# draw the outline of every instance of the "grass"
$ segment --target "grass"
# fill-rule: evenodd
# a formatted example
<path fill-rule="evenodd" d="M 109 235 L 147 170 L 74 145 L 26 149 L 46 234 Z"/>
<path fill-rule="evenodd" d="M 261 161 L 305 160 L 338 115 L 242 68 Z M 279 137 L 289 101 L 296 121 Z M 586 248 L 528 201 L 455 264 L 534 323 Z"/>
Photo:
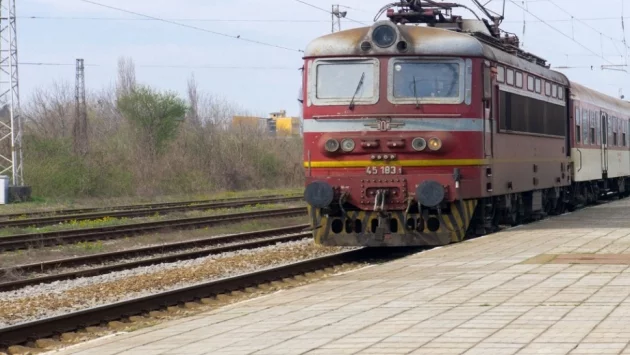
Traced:
<path fill-rule="evenodd" d="M 49 199 L 35 198 L 30 202 L 15 204 L 0 205 L 0 214 L 43 212 L 65 209 L 87 208 L 94 207 L 100 208 L 111 206 L 141 204 L 168 202 L 207 200 L 235 198 L 254 198 L 266 195 L 279 195 L 283 196 L 298 195 L 302 193 L 304 189 L 298 188 L 287 188 L 283 189 L 270 189 L 239 191 L 227 191 L 205 194 L 175 195 L 162 196 L 149 199 L 145 198 L 127 197 L 109 198 L 61 199 Z"/>
<path fill-rule="evenodd" d="M 38 262 L 42 262 L 80 255 L 85 255 L 131 249 L 145 246 L 203 238 L 214 236 L 284 227 L 307 223 L 308 217 L 304 215 L 298 217 L 263 219 L 196 229 L 171 231 L 137 236 L 105 241 L 87 242 L 47 248 L 22 250 L 0 253 L 0 267 L 8 267 L 16 265 Z"/>
<path fill-rule="evenodd" d="M 20 234 L 41 233 L 64 230 L 69 230 L 115 226 L 120 225 L 125 225 L 144 222 L 153 222 L 181 218 L 207 217 L 226 214 L 241 213 L 276 209 L 290 207 L 300 206 L 302 204 L 262 204 L 250 205 L 237 208 L 226 208 L 198 211 L 178 212 L 162 215 L 156 215 L 144 217 L 130 218 L 122 217 L 124 218 L 105 217 L 97 219 L 77 221 L 73 220 L 63 223 L 48 226 L 36 227 L 10 228 L 0 229 L 0 237 L 5 237 Z"/>

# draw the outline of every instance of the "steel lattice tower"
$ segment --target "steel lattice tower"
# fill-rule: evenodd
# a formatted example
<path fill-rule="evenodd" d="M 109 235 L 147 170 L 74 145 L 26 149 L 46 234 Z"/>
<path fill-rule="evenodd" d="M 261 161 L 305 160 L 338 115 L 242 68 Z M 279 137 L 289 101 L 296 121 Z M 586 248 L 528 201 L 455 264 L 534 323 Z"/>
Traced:
<path fill-rule="evenodd" d="M 88 147 L 87 124 L 87 111 L 86 98 L 84 59 L 76 59 L 76 74 L 75 97 L 75 120 L 73 129 L 74 147 L 75 154 L 82 155 L 87 154 Z"/>
<path fill-rule="evenodd" d="M 22 120 L 20 114 L 17 35 L 16 18 L 16 0 L 0 0 L 0 175 L 12 172 L 12 186 L 23 186 L 22 126 Z"/>
<path fill-rule="evenodd" d="M 332 33 L 336 32 L 341 31 L 341 18 L 345 18 L 348 12 L 344 11 L 340 11 L 340 5 L 332 5 L 331 17 L 332 25 Z"/>

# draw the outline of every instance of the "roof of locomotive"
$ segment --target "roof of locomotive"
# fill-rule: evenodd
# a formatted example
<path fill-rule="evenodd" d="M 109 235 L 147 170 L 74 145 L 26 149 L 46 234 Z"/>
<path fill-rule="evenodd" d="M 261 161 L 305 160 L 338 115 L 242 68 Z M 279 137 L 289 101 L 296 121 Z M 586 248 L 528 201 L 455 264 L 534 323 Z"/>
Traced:
<path fill-rule="evenodd" d="M 467 32 L 458 32 L 451 30 L 432 27 L 400 25 L 396 25 L 390 21 L 380 21 L 369 27 L 362 27 L 342 31 L 320 37 L 312 41 L 305 50 L 305 58 L 314 57 L 324 57 L 355 56 L 359 57 L 383 55 L 408 55 L 480 57 L 507 65 L 545 78 L 565 86 L 569 85 L 569 80 L 564 74 L 554 71 L 521 58 L 485 43 Z M 367 53 L 361 49 L 361 42 L 370 41 L 373 29 L 383 24 L 388 24 L 397 29 L 399 36 L 408 43 L 408 50 L 404 53 L 400 53 L 395 46 L 383 49 L 373 45 Z"/>
<path fill-rule="evenodd" d="M 625 114 L 626 116 L 630 116 L 630 102 L 610 96 L 586 87 L 575 82 L 570 83 L 572 99 L 584 102 L 619 113 Z"/>

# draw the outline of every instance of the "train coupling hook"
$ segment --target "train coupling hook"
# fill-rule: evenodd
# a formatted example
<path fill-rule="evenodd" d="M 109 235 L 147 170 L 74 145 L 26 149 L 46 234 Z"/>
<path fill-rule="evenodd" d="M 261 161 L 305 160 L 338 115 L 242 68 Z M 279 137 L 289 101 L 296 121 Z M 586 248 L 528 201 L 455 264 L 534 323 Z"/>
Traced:
<path fill-rule="evenodd" d="M 383 212 L 385 209 L 385 201 L 387 193 L 387 190 L 382 189 L 378 189 L 376 193 L 374 207 L 374 211 L 377 212 Z"/>

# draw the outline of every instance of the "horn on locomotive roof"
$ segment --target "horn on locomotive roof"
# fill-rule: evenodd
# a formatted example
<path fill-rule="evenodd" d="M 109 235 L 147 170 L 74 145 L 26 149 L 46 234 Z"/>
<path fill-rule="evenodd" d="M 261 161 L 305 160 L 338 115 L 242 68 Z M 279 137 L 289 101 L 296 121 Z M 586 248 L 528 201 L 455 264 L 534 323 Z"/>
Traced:
<path fill-rule="evenodd" d="M 433 0 L 400 0 L 402 1 L 389 4 L 382 8 L 376 16 L 375 21 L 385 12 L 390 20 L 396 23 L 407 24 L 418 24 L 423 23 L 432 26 L 439 24 L 460 23 L 463 17 L 452 15 L 453 8 L 463 8 L 469 10 L 478 19 L 484 22 L 492 36 L 498 39 L 502 39 L 500 35 L 501 31 L 499 27 L 504 18 L 505 6 L 505 0 L 503 0 L 503 13 L 499 14 L 491 10 L 477 0 L 472 0 L 475 5 L 479 8 L 490 21 L 486 19 L 481 19 L 473 10 L 466 6 L 458 3 L 437 2 Z M 398 7 L 398 11 L 394 10 Z"/>

